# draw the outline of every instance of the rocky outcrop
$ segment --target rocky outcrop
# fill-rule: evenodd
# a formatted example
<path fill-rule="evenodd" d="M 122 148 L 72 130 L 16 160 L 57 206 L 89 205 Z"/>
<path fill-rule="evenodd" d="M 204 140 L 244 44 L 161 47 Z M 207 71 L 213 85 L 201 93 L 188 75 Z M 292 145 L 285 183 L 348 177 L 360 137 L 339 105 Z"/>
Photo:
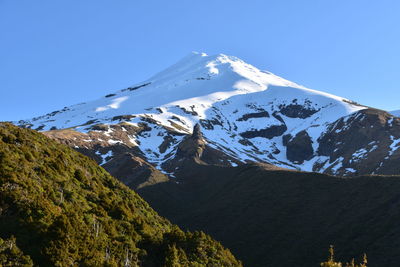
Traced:
<path fill-rule="evenodd" d="M 270 116 L 268 112 L 264 110 L 265 111 L 263 111 L 252 113 L 245 114 L 236 121 L 246 121 L 252 118 L 269 118 Z"/>
<path fill-rule="evenodd" d="M 97 124 L 90 127 L 86 133 L 79 132 L 72 129 L 56 130 L 44 132 L 45 135 L 61 143 L 69 145 L 78 151 L 92 158 L 112 175 L 130 187 L 136 189 L 155 184 L 165 182 L 169 180 L 168 176 L 164 174 L 154 166 L 147 162 L 145 154 L 133 141 L 132 136 L 142 135 L 151 130 L 147 123 L 141 123 L 135 126 L 124 122 L 112 125 Z M 173 132 L 172 135 L 165 136 L 166 141 L 160 149 L 166 149 L 169 145 L 167 141 L 173 142 Z"/>
<path fill-rule="evenodd" d="M 243 163 L 238 160 L 221 151 L 210 146 L 204 138 L 202 133 L 200 124 L 196 124 L 193 129 L 192 134 L 187 136 L 181 141 L 177 147 L 176 153 L 173 157 L 162 164 L 162 169 L 169 173 L 174 174 L 174 175 L 179 172 L 185 172 L 190 171 L 190 166 L 195 163 L 196 164 L 208 165 L 225 166 L 230 166 L 234 164 L 238 165 Z"/>
<path fill-rule="evenodd" d="M 330 159 L 323 165 L 324 172 L 339 175 L 376 174 L 395 174 L 399 173 L 398 165 L 397 163 L 400 158 L 400 150 L 398 150 L 400 142 L 400 118 L 394 117 L 385 111 L 373 109 L 367 109 L 358 112 L 348 117 L 342 118 L 332 124 L 324 134 L 318 139 L 319 145 L 317 153 L 321 156 L 325 156 Z M 321 166 L 317 166 L 315 170 L 320 171 Z"/>
<path fill-rule="evenodd" d="M 314 152 L 312 144 L 312 141 L 307 131 L 302 131 L 298 133 L 297 133 L 295 137 L 291 138 L 285 142 L 286 144 L 287 149 L 286 154 L 287 158 L 292 162 L 298 164 L 302 164 L 304 161 L 309 160 L 313 157 Z"/>
<path fill-rule="evenodd" d="M 284 115 L 291 118 L 300 118 L 304 119 L 309 117 L 319 111 L 318 109 L 308 108 L 303 105 L 295 104 L 291 104 L 289 105 L 281 106 L 280 112 Z"/>
<path fill-rule="evenodd" d="M 193 159 L 201 158 L 203 152 L 205 148 L 206 143 L 201 132 L 200 125 L 196 124 L 193 129 L 193 131 L 192 135 L 188 136 L 186 136 L 183 140 L 178 146 L 176 153 L 176 157 L 177 156 L 182 158 Z"/>
<path fill-rule="evenodd" d="M 254 130 L 246 131 L 239 134 L 244 138 L 250 138 L 261 137 L 271 139 L 274 137 L 281 136 L 287 129 L 286 125 L 284 124 L 280 125 L 273 125 L 267 128 L 258 130 Z"/>
<path fill-rule="evenodd" d="M 125 153 L 123 154 L 118 154 L 102 166 L 111 174 L 116 177 L 125 184 L 131 188 L 135 189 L 139 189 L 143 187 L 165 182 L 169 181 L 168 176 L 162 173 L 153 166 L 141 158 L 130 153 Z"/>

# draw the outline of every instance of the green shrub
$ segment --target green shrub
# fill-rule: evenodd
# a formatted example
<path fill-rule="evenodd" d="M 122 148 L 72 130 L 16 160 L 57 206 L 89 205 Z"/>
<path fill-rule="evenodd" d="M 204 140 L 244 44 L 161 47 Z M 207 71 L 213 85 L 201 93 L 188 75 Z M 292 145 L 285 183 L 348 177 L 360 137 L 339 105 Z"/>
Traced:
<path fill-rule="evenodd" d="M 336 262 L 334 258 L 334 250 L 333 246 L 330 246 L 329 251 L 329 256 L 327 261 L 320 264 L 321 267 L 345 267 L 367 267 L 367 257 L 365 253 L 361 264 L 355 264 L 354 258 L 350 263 L 346 263 L 344 266 L 341 262 Z"/>

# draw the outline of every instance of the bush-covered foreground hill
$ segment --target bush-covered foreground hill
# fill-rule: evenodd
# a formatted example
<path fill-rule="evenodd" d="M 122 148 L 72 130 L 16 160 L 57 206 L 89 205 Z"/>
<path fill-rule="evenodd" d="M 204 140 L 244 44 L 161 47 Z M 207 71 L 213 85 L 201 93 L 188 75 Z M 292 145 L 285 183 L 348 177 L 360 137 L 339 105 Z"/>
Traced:
<path fill-rule="evenodd" d="M 85 266 L 177 266 L 204 266 L 242 266 L 231 253 L 202 232 L 184 232 L 156 213 L 142 198 L 112 177 L 92 160 L 68 147 L 57 143 L 34 131 L 19 128 L 7 123 L 0 123 L 0 264 L 7 266 L 21 265 L 62 266 L 78 265 Z"/>

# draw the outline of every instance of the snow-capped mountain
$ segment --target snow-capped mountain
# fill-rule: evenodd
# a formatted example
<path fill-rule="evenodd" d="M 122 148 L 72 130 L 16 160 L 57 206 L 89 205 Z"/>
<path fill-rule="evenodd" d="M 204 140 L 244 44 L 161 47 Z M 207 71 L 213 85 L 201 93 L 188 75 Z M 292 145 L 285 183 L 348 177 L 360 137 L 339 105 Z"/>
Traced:
<path fill-rule="evenodd" d="M 344 175 L 377 171 L 378 166 L 383 167 L 385 161 L 397 156 L 397 145 L 400 141 L 400 130 L 391 132 L 391 128 L 400 124 L 398 119 L 382 111 L 377 111 L 343 98 L 319 91 L 309 89 L 252 66 L 235 57 L 224 55 L 209 56 L 203 53 L 192 53 L 172 66 L 143 82 L 103 97 L 97 100 L 68 107 L 36 118 L 14 122 L 19 125 L 47 132 L 48 135 L 85 152 L 105 166 L 114 159 L 124 153 L 129 153 L 148 162 L 163 172 L 172 176 L 178 166 L 169 164 L 177 155 L 179 144 L 192 133 L 195 125 L 199 125 L 202 136 L 202 145 L 214 151 L 218 151 L 220 156 L 213 156 L 213 164 L 235 165 L 251 161 L 270 163 L 279 167 Z M 364 128 L 356 128 L 365 117 L 374 128 L 375 122 L 367 119 L 378 115 L 380 123 L 375 129 L 386 128 L 384 143 L 377 139 L 372 130 L 364 138 L 355 143 L 348 138 L 348 129 L 356 127 L 351 134 L 356 134 Z M 359 165 L 368 158 L 371 151 L 383 151 L 380 156 L 373 156 L 375 163 L 366 169 Z"/>

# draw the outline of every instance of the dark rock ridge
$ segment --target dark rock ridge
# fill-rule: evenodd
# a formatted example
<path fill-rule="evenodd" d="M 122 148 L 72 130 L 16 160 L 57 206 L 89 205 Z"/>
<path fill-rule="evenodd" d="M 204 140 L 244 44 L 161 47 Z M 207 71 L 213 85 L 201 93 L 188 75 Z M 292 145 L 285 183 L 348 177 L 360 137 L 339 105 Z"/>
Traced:
<path fill-rule="evenodd" d="M 354 174 L 396 174 L 400 172 L 397 163 L 400 158 L 400 152 L 397 139 L 400 140 L 400 119 L 380 110 L 372 109 L 364 109 L 348 117 L 340 119 L 331 125 L 325 133 L 318 139 L 319 145 L 317 153 L 320 155 L 329 157 L 329 163 L 333 163 L 337 162 L 340 167 L 333 171 L 334 166 L 327 168 L 324 172 L 331 173 L 335 173 L 339 175 Z M 318 171 L 318 167 L 314 170 Z"/>
<path fill-rule="evenodd" d="M 286 125 L 284 124 L 280 125 L 273 125 L 269 127 L 264 129 L 247 131 L 239 134 L 245 138 L 263 137 L 266 138 L 271 139 L 274 137 L 281 136 L 287 129 Z"/>
<path fill-rule="evenodd" d="M 183 141 L 179 144 L 177 150 L 176 155 L 180 157 L 187 158 L 201 158 L 203 152 L 205 148 L 206 143 L 201 132 L 200 125 L 196 124 L 193 129 L 193 131 L 192 135 L 188 136 L 185 137 Z"/>
<path fill-rule="evenodd" d="M 175 155 L 169 160 L 162 164 L 162 169 L 168 172 L 176 174 L 177 173 L 190 170 L 190 165 L 191 167 L 193 163 L 207 165 L 226 166 L 230 166 L 232 163 L 237 164 L 242 164 L 241 162 L 225 153 L 221 151 L 210 146 L 204 138 L 202 134 L 200 124 L 195 124 L 192 135 L 186 136 L 179 144 L 176 151 Z"/>
<path fill-rule="evenodd" d="M 245 114 L 237 120 L 240 121 L 246 121 L 250 119 L 251 118 L 269 118 L 270 116 L 268 112 L 266 111 L 260 111 L 262 112 L 251 113 Z"/>
<path fill-rule="evenodd" d="M 280 106 L 280 112 L 284 115 L 291 118 L 300 118 L 304 119 L 309 117 L 319 111 L 319 109 L 308 108 L 302 105 L 296 104 L 292 104 L 288 105 L 284 105 Z"/>
<path fill-rule="evenodd" d="M 287 147 L 286 155 L 289 160 L 295 163 L 301 164 L 306 160 L 310 160 L 313 156 L 314 151 L 313 150 L 312 141 L 310 137 L 306 131 L 302 131 L 298 133 L 297 133 L 295 137 L 291 138 L 290 139 L 283 143 L 286 143 L 286 149 Z"/>

